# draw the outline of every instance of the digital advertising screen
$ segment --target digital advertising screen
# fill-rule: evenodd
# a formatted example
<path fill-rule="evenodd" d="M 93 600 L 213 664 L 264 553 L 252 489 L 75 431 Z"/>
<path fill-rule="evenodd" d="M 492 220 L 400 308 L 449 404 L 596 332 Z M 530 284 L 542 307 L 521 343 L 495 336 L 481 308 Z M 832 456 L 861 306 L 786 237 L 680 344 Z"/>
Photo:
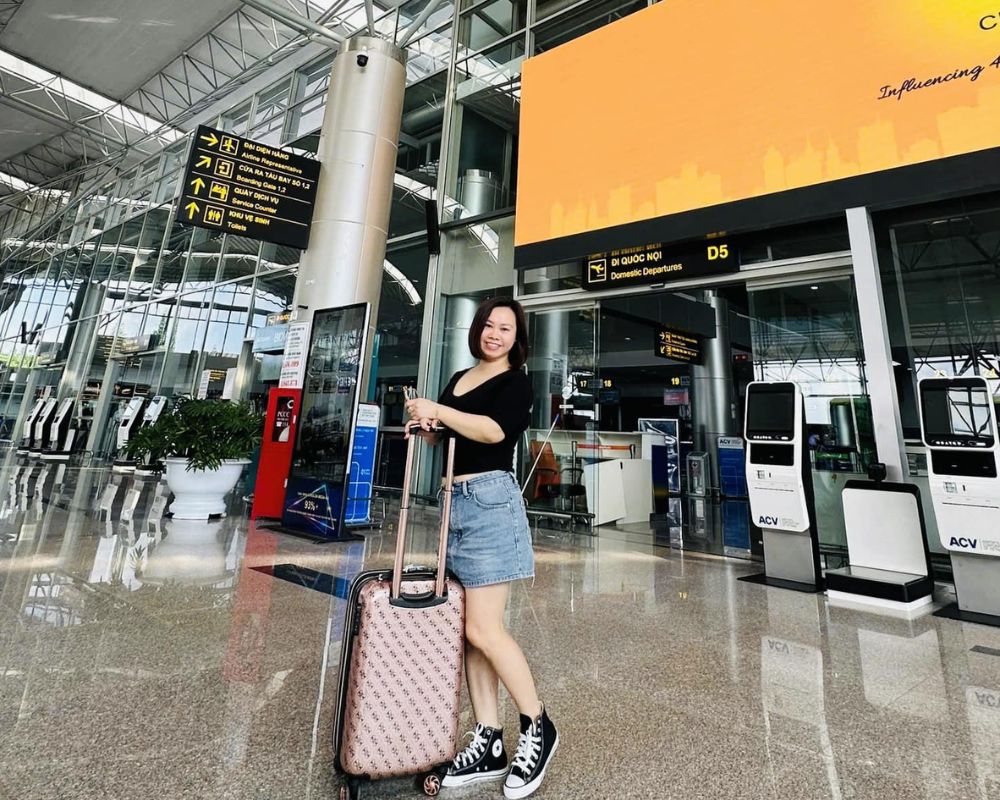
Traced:
<path fill-rule="evenodd" d="M 285 526 L 319 538 L 340 538 L 342 533 L 345 493 L 352 453 L 354 425 L 357 414 L 370 307 L 364 303 L 315 312 L 305 370 L 302 400 L 297 421 L 296 442 L 287 484 L 282 521 Z"/>
<path fill-rule="evenodd" d="M 515 240 L 518 268 L 582 257 L 611 248 L 737 230 L 740 224 L 761 226 L 814 218 L 856 205 L 891 204 L 1000 184 L 1000 5 L 979 0 L 843 0 L 832 5 L 788 0 L 750 3 L 671 0 L 650 7 L 523 62 Z"/>

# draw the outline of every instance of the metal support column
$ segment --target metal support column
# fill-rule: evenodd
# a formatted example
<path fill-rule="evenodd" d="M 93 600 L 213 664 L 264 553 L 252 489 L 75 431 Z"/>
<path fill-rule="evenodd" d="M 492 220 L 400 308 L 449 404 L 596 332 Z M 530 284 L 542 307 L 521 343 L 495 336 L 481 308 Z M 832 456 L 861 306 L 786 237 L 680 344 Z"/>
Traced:
<path fill-rule="evenodd" d="M 888 481 L 904 481 L 907 476 L 905 449 L 887 325 L 880 273 L 871 218 L 866 207 L 856 207 L 846 211 L 865 364 L 865 372 L 873 419 L 875 441 L 879 460 L 886 465 Z"/>
<path fill-rule="evenodd" d="M 359 36 L 348 41 L 334 62 L 318 154 L 322 168 L 309 248 L 302 254 L 295 296 L 296 320 L 310 321 L 314 310 L 368 301 L 372 309 L 365 364 L 370 364 L 376 328 L 406 79 L 405 51 L 382 39 Z M 368 396 L 369 372 L 360 391 L 362 397 Z"/>

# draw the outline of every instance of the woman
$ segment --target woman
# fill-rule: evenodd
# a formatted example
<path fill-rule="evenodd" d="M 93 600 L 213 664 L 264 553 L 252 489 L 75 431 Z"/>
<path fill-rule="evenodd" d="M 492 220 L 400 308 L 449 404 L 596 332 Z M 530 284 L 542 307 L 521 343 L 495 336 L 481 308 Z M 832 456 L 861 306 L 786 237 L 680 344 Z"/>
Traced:
<path fill-rule="evenodd" d="M 522 369 L 527 357 L 527 332 L 522 307 L 514 299 L 494 298 L 480 304 L 469 332 L 469 349 L 478 362 L 471 368 L 454 374 L 437 402 L 420 397 L 406 402 L 408 416 L 427 430 L 439 421 L 456 436 L 455 477 L 446 563 L 466 588 L 466 678 L 477 724 L 470 744 L 454 758 L 441 783 L 450 787 L 506 777 L 503 794 L 508 798 L 528 798 L 540 785 L 559 738 L 538 697 L 527 659 L 504 625 L 503 616 L 513 580 L 534 577 L 534 558 L 524 502 L 512 472 L 514 445 L 529 423 L 532 398 L 530 379 Z M 501 680 L 520 711 L 520 734 L 517 749 L 509 769 L 499 717 L 498 694 Z"/>

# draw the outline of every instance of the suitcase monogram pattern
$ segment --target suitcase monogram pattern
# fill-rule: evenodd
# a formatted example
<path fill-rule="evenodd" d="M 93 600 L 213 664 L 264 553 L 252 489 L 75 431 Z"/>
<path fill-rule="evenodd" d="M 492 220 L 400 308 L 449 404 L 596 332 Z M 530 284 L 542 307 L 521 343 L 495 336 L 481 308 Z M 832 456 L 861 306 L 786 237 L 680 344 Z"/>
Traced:
<path fill-rule="evenodd" d="M 376 779 L 424 772 L 452 758 L 455 752 L 464 652 L 464 592 L 457 580 L 447 580 L 447 602 L 432 607 L 409 609 L 390 605 L 390 583 L 374 578 L 359 589 L 355 625 L 357 633 L 351 652 L 339 758 L 341 769 L 348 774 Z M 433 580 L 405 581 L 404 591 L 410 595 L 434 592 Z"/>

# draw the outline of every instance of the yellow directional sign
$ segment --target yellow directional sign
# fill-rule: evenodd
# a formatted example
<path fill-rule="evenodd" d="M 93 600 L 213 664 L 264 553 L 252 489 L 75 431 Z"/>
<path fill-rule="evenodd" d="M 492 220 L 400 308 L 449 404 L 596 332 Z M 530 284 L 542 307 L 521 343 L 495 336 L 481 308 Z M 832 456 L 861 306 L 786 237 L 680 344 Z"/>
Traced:
<path fill-rule="evenodd" d="M 319 161 L 285 150 L 200 125 L 194 134 L 192 148 L 183 179 L 182 219 L 190 224 L 226 233 L 302 249 L 307 248 L 320 169 Z"/>

